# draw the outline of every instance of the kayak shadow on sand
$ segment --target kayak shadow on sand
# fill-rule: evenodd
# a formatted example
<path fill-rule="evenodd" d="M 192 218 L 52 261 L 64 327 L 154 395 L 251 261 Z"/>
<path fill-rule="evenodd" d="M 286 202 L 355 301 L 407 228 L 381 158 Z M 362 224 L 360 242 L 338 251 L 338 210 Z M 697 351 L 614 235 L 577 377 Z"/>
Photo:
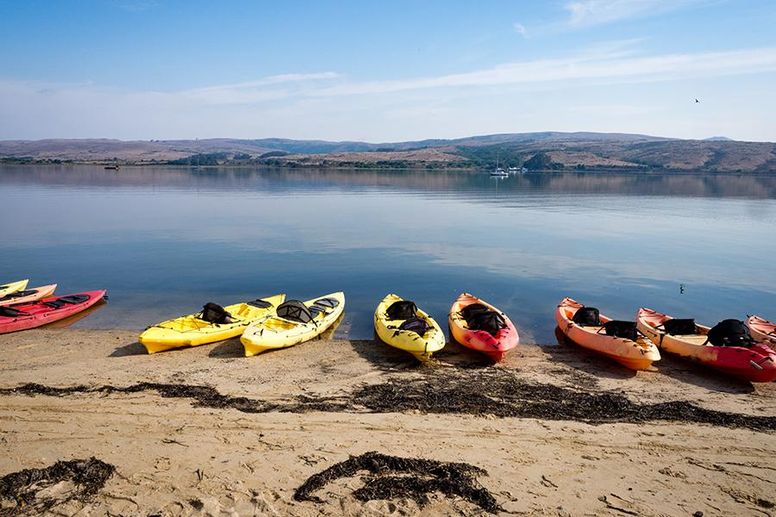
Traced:
<path fill-rule="evenodd" d="M 437 362 L 445 366 L 466 369 L 472 369 L 487 368 L 495 365 L 485 354 L 472 350 L 462 345 L 455 340 L 448 331 L 448 338 L 445 347 L 433 355 Z M 510 355 L 507 355 L 505 361 L 508 361 Z"/>
<path fill-rule="evenodd" d="M 122 345 L 116 348 L 108 357 L 122 357 L 134 355 L 147 355 L 147 351 L 143 345 L 137 341 Z"/>
<path fill-rule="evenodd" d="M 211 349 L 208 353 L 208 357 L 220 359 L 243 358 L 245 357 L 245 351 L 239 337 L 233 338 L 210 345 Z"/>
<path fill-rule="evenodd" d="M 710 390 L 735 394 L 743 394 L 755 392 L 755 387 L 751 382 L 731 376 L 694 362 L 688 359 L 684 359 L 661 351 L 661 359 L 656 365 L 659 373 L 685 383 L 692 384 Z"/>
<path fill-rule="evenodd" d="M 106 300 L 101 300 L 84 310 L 63 319 L 46 324 L 43 328 L 50 329 L 64 329 L 70 327 L 79 321 L 104 308 L 107 304 Z"/>
<path fill-rule="evenodd" d="M 391 372 L 412 369 L 421 368 L 425 366 L 408 352 L 400 350 L 387 344 L 380 339 L 375 332 L 372 340 L 351 340 L 350 343 L 356 353 L 360 356 L 368 361 L 380 371 Z"/>
<path fill-rule="evenodd" d="M 558 342 L 558 346 L 552 345 L 541 348 L 550 355 L 554 361 L 563 363 L 570 367 L 595 376 L 617 379 L 629 379 L 636 376 L 637 372 L 619 364 L 615 361 L 578 345 L 568 338 L 560 329 L 555 327 L 555 336 Z"/>
<path fill-rule="evenodd" d="M 429 362 L 423 364 L 409 353 L 389 345 L 380 339 L 375 332 L 372 340 L 355 340 L 350 342 L 356 352 L 375 366 L 379 370 L 389 372 L 425 368 L 485 368 L 492 366 L 492 362 L 486 357 L 474 351 L 467 349 L 453 340 L 448 340 L 444 348 L 434 354 Z"/>

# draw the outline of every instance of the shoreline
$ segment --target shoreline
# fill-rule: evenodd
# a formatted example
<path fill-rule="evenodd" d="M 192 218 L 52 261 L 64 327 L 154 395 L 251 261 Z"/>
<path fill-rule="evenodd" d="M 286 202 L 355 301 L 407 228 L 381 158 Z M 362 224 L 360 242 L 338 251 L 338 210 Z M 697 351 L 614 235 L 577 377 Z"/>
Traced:
<path fill-rule="evenodd" d="M 243 358 L 238 340 L 151 355 L 145 354 L 134 331 L 47 329 L 0 336 L 0 363 L 4 365 L 0 391 L 0 440 L 11 453 L 0 459 L 0 477 L 27 468 L 43 468 L 63 460 L 96 458 L 115 467 L 116 472 L 90 500 L 65 502 L 57 511 L 165 515 L 275 512 L 289 515 L 388 513 L 487 513 L 469 501 L 435 492 L 428 495 L 427 505 L 406 497 L 362 501 L 352 496 L 362 474 L 336 481 L 316 492 L 323 502 L 294 500 L 295 491 L 310 477 L 352 456 L 374 451 L 383 455 L 468 464 L 489 473 L 476 476 L 505 512 L 563 515 L 584 513 L 658 515 L 773 513 L 771 472 L 776 469 L 776 443 L 772 426 L 776 421 L 776 384 L 754 385 L 720 378 L 691 364 L 669 358 L 657 372 L 631 372 L 575 347 L 521 345 L 503 364 L 487 367 L 475 353 L 450 344 L 432 365 L 419 367 L 411 356 L 370 341 L 318 340 L 250 358 Z M 738 416 L 739 420 L 718 424 L 647 419 L 636 423 L 621 420 L 589 421 L 584 411 L 605 411 L 622 406 L 623 400 L 637 408 L 678 407 L 680 420 L 688 407 Z M 24 394 L 9 390 L 31 382 L 46 388 L 71 388 L 72 393 Z M 519 416 L 528 408 L 546 408 L 548 417 Z M 766 424 L 762 430 L 735 424 L 747 418 Z M 365 398 L 362 390 L 375 391 L 376 399 Z M 574 419 L 557 415 L 571 409 Z"/>

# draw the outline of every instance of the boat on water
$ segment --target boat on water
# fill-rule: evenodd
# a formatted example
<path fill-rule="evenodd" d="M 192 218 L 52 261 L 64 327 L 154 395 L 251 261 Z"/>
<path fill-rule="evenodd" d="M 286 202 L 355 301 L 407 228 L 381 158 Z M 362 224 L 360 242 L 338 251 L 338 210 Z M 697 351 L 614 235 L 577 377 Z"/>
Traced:
<path fill-rule="evenodd" d="M 490 172 L 490 176 L 499 177 L 505 177 L 509 175 L 504 169 L 500 167 L 496 167 L 493 171 Z"/>

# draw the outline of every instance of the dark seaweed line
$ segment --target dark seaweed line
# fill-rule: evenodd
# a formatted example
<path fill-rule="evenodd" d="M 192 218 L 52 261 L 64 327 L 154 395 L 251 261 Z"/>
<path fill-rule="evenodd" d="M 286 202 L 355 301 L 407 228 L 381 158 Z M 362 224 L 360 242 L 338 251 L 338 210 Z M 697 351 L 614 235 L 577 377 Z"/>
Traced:
<path fill-rule="evenodd" d="M 311 501 L 323 504 L 323 500 L 312 494 L 335 480 L 355 476 L 363 470 L 372 475 L 363 479 L 364 485 L 353 492 L 354 497 L 363 502 L 382 499 L 412 498 L 421 508 L 431 503 L 428 494 L 439 491 L 449 497 L 458 496 L 491 513 L 503 511 L 492 494 L 475 480 L 478 475 L 488 475 L 484 469 L 465 463 L 442 462 L 425 459 L 404 458 L 386 455 L 375 452 L 369 452 L 358 456 L 352 456 L 347 460 L 336 464 L 310 477 L 295 492 L 294 499 L 298 501 Z"/>
<path fill-rule="evenodd" d="M 546 384 L 526 384 L 509 375 L 481 373 L 474 375 L 466 373 L 449 376 L 436 375 L 419 379 L 390 379 L 380 384 L 363 385 L 345 397 L 320 397 L 300 396 L 289 402 L 273 403 L 249 398 L 224 395 L 211 386 L 140 383 L 124 387 L 106 385 L 95 387 L 80 385 L 68 387 L 52 387 L 34 383 L 0 389 L 0 394 L 63 396 L 82 393 L 133 393 L 155 391 L 165 398 L 192 398 L 194 406 L 221 409 L 234 409 L 247 413 L 285 412 L 300 413 L 312 411 L 335 412 L 366 412 L 380 413 L 417 411 L 435 414 L 465 414 L 538 419 L 580 421 L 592 424 L 613 423 L 639 423 L 651 421 L 667 421 L 766 431 L 776 431 L 776 417 L 746 415 L 703 408 L 686 401 L 676 401 L 647 404 L 634 403 L 623 395 L 609 392 L 588 393 Z"/>

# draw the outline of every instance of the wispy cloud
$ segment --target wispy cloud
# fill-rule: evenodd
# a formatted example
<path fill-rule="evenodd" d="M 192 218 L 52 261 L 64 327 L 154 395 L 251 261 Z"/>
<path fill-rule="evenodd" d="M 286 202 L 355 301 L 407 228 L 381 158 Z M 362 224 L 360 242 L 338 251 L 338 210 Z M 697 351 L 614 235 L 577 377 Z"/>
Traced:
<path fill-rule="evenodd" d="M 381 81 L 349 82 L 311 91 L 311 95 L 326 96 L 380 94 L 422 89 L 468 87 L 480 87 L 574 81 L 589 79 L 611 79 L 620 82 L 624 79 L 636 82 L 643 82 L 741 74 L 772 71 L 776 70 L 776 47 L 733 51 L 701 53 L 671 54 L 637 57 L 617 49 L 608 54 L 598 51 L 555 59 L 544 59 L 509 63 L 490 68 L 468 72 L 431 77 Z"/>
<path fill-rule="evenodd" d="M 253 103 L 287 97 L 295 90 L 300 93 L 299 89 L 314 84 L 339 78 L 341 76 L 334 72 L 321 72 L 319 73 L 298 73 L 270 76 L 252 81 L 231 84 L 211 86 L 187 90 L 178 93 L 184 96 L 214 104 Z"/>
<path fill-rule="evenodd" d="M 569 14 L 568 24 L 574 27 L 587 27 L 606 24 L 622 20 L 655 15 L 708 2 L 708 0 L 576 0 L 566 4 L 565 8 Z"/>
<path fill-rule="evenodd" d="M 521 36 L 524 38 L 528 38 L 528 32 L 525 26 L 521 23 L 515 22 L 513 25 L 514 30 Z"/>

